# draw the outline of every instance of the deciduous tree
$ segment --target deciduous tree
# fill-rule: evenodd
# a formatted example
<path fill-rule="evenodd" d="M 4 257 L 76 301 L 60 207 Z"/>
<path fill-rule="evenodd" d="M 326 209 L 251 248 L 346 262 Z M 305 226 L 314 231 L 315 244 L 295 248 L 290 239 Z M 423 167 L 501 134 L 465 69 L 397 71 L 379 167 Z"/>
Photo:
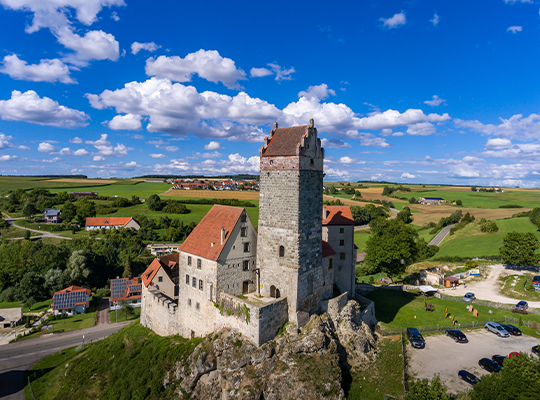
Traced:
<path fill-rule="evenodd" d="M 521 265 L 537 265 L 538 257 L 534 252 L 540 247 L 540 243 L 536 237 L 532 232 L 509 232 L 503 239 L 503 245 L 499 248 L 500 255 L 506 263 Z"/>

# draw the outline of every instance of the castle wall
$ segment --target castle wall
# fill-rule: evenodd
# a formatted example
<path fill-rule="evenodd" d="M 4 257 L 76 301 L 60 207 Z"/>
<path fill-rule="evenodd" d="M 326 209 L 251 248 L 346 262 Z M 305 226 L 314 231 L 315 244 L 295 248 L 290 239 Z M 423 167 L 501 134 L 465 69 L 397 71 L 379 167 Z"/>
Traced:
<path fill-rule="evenodd" d="M 178 334 L 181 330 L 181 324 L 177 314 L 177 305 L 170 299 L 164 296 L 159 292 L 154 289 L 148 289 L 143 284 L 142 291 L 141 313 L 140 324 L 152 330 L 157 334 L 161 336 L 168 336 Z"/>
<path fill-rule="evenodd" d="M 342 308 L 347 304 L 349 295 L 347 292 L 345 292 L 338 296 L 327 300 L 321 301 L 321 312 L 327 312 L 331 318 L 335 320 L 338 316 Z"/>

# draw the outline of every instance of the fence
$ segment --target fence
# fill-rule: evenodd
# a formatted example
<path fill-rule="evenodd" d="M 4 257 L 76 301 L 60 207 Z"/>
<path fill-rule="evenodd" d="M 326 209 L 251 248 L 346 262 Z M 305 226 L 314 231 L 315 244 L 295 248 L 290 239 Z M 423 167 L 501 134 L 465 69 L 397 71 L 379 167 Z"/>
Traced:
<path fill-rule="evenodd" d="M 516 306 L 510 305 L 512 304 L 501 303 L 475 299 L 472 303 L 470 302 L 466 302 L 463 298 L 459 297 L 449 296 L 445 294 L 439 293 L 435 293 L 435 297 L 445 300 L 483 306 L 507 310 L 511 311 Z M 526 312 L 533 314 L 540 315 L 540 310 L 536 309 L 529 308 Z"/>
<path fill-rule="evenodd" d="M 505 322 L 510 323 L 515 325 L 526 326 L 530 328 L 537 329 L 539 323 L 535 321 L 525 321 L 521 318 L 521 325 L 520 323 L 520 319 L 518 318 L 505 316 Z"/>
<path fill-rule="evenodd" d="M 406 355 L 405 351 L 406 345 L 405 347 L 404 341 L 403 328 L 401 328 L 400 336 L 402 349 L 402 356 L 403 376 L 403 380 L 404 398 L 405 398 L 407 394 L 406 383 L 406 375 L 407 377 L 406 368 Z"/>

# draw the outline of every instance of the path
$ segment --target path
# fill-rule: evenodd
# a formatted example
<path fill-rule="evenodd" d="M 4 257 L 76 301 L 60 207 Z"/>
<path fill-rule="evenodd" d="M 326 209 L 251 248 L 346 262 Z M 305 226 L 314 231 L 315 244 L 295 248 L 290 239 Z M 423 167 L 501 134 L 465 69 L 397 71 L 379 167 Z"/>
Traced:
<path fill-rule="evenodd" d="M 41 236 L 35 236 L 31 238 L 53 238 L 71 240 L 73 238 L 61 236 L 57 234 L 50 232 L 37 230 L 24 227 L 17 225 L 13 222 L 20 219 L 24 219 L 24 217 L 19 217 L 21 218 L 6 218 L 5 220 L 12 226 L 19 229 L 31 231 L 32 232 L 41 234 Z M 10 238 L 6 240 L 16 240 L 25 239 L 22 237 L 18 238 Z"/>
<path fill-rule="evenodd" d="M 393 214 L 389 219 L 393 219 L 397 218 L 397 214 L 400 212 L 396 209 L 390 208 L 390 209 Z M 368 225 L 364 225 L 360 226 L 355 226 L 354 228 L 355 232 L 357 230 L 365 229 L 371 227 Z"/>
<path fill-rule="evenodd" d="M 504 296 L 499 293 L 499 288 L 498 279 L 501 273 L 507 269 L 502 263 L 486 267 L 490 269 L 488 277 L 484 280 L 468 283 L 466 285 L 461 285 L 454 290 L 444 290 L 444 293 L 455 296 L 462 296 L 468 292 L 473 292 L 478 299 L 507 304 L 517 304 L 518 300 Z M 540 301 L 528 301 L 529 306 L 533 308 L 540 308 Z M 513 274 L 518 274 L 520 272 L 508 269 Z"/>
<path fill-rule="evenodd" d="M 429 245 L 434 245 L 438 246 L 444 239 L 449 233 L 452 228 L 455 227 L 455 223 L 451 225 L 447 226 L 440 231 L 428 244 Z"/>
<path fill-rule="evenodd" d="M 110 324 L 108 311 L 109 313 L 109 299 L 107 298 L 103 298 L 98 308 L 97 322 L 96 325 L 101 325 Z"/>
<path fill-rule="evenodd" d="M 55 334 L 46 335 L 39 338 L 25 340 L 0 347 L 0 399 L 5 400 L 24 400 L 24 387 L 23 380 L 24 374 L 34 363 L 47 356 L 64 349 L 82 344 L 84 334 L 84 343 L 94 342 L 102 339 L 110 335 L 130 322 L 123 323 L 100 325 L 77 331 Z"/>

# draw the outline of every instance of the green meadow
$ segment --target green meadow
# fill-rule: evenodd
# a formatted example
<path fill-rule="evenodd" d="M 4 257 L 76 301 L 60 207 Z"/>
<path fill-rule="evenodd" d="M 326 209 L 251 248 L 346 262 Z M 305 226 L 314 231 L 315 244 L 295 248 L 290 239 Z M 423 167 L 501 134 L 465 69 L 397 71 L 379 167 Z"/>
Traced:
<path fill-rule="evenodd" d="M 134 195 L 142 198 L 146 198 L 153 194 L 162 194 L 172 187 L 172 185 L 167 183 L 139 182 L 128 180 L 117 183 L 111 183 L 100 186 L 78 186 L 70 187 L 68 191 L 96 192 L 101 196 L 117 196 L 126 198 L 130 198 Z M 51 188 L 50 191 L 54 193 L 65 191 L 65 188 Z"/>

